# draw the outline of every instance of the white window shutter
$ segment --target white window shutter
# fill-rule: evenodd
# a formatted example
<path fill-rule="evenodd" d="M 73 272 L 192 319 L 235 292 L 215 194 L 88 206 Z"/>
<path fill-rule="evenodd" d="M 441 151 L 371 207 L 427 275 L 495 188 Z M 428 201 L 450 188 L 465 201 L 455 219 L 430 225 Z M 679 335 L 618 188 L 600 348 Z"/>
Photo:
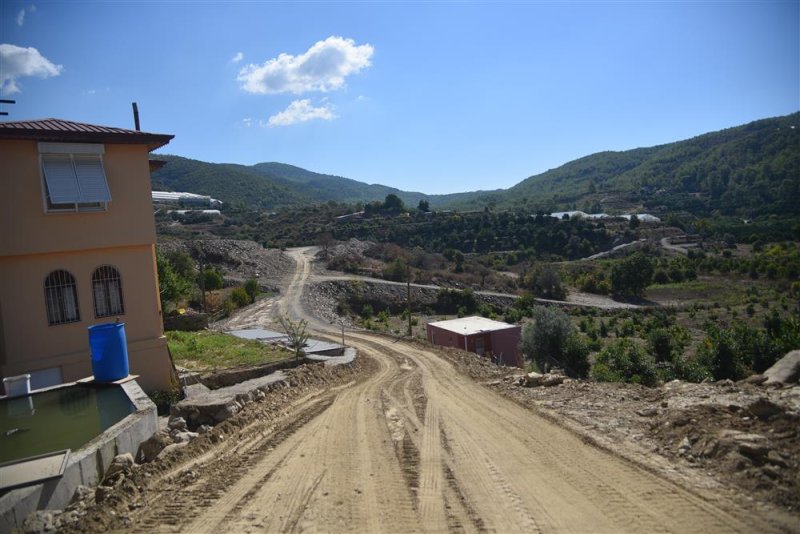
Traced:
<path fill-rule="evenodd" d="M 69 155 L 47 155 L 42 158 L 42 164 L 49 197 L 51 203 L 56 204 L 74 203 L 79 201 L 80 193 L 74 169 Z"/>
<path fill-rule="evenodd" d="M 74 156 L 74 163 L 80 190 L 80 198 L 79 202 L 89 203 L 100 202 L 107 202 L 111 201 L 111 197 L 100 157 L 92 157 Z"/>

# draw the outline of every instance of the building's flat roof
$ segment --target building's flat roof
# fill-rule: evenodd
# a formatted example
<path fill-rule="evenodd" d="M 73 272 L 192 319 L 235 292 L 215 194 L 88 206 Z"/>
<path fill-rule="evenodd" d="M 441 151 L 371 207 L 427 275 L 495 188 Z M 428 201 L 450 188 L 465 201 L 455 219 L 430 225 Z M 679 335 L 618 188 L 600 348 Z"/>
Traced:
<path fill-rule="evenodd" d="M 166 134 L 159 134 L 127 129 L 82 123 L 60 119 L 48 118 L 48 119 L 24 121 L 0 122 L 0 138 L 13 139 L 27 139 L 39 141 L 74 142 L 95 143 L 146 144 L 151 151 L 167 144 L 175 136 Z"/>
<path fill-rule="evenodd" d="M 455 333 L 463 335 L 470 335 L 483 332 L 503 330 L 513 328 L 519 328 L 518 326 L 478 316 L 473 316 L 456 319 L 429 323 L 427 324 Z"/>

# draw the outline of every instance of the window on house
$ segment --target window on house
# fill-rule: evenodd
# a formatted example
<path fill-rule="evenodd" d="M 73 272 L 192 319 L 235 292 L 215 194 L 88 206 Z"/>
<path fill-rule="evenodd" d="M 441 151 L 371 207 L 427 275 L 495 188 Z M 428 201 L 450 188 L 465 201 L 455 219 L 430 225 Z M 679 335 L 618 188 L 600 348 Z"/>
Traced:
<path fill-rule="evenodd" d="M 50 325 L 55 325 L 79 321 L 80 320 L 76 286 L 75 279 L 69 272 L 62 270 L 58 270 L 50 273 L 45 280 L 45 292 L 48 321 Z"/>
<path fill-rule="evenodd" d="M 95 312 L 97 318 L 124 314 L 124 309 L 120 276 L 117 269 L 111 266 L 102 266 L 95 270 L 92 276 L 92 282 Z"/>
<path fill-rule="evenodd" d="M 50 212 L 67 211 L 104 211 L 111 197 L 102 163 L 103 145 L 85 144 L 40 143 L 41 164 L 44 183 L 46 211 Z"/>

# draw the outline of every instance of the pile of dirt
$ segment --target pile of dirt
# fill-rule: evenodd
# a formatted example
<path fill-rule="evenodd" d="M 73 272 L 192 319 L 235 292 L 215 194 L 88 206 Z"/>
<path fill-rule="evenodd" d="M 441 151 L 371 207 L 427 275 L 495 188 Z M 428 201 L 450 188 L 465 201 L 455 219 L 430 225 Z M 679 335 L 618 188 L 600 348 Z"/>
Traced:
<path fill-rule="evenodd" d="M 178 240 L 159 243 L 157 247 L 160 253 L 167 253 L 179 251 L 188 253 L 196 261 L 202 259 L 206 265 L 218 269 L 226 280 L 241 282 L 251 278 L 256 278 L 262 282 L 270 284 L 278 284 L 294 271 L 294 263 L 285 253 L 277 249 L 266 249 L 254 241 L 218 239 L 216 240 Z"/>
<path fill-rule="evenodd" d="M 360 256 L 365 256 L 366 251 L 375 246 L 377 244 L 372 241 L 363 241 L 353 238 L 352 238 L 347 241 L 338 242 L 328 248 L 328 257 L 345 256 L 352 254 Z M 323 250 L 317 253 L 317 259 L 323 259 Z"/>
<path fill-rule="evenodd" d="M 551 387 L 524 387 L 520 385 L 523 370 L 496 366 L 487 359 L 462 351 L 449 349 L 442 352 L 461 372 L 526 406 L 560 421 L 571 420 L 577 429 L 589 436 L 599 436 L 598 443 L 611 444 L 611 450 L 636 449 L 644 456 L 655 454 L 679 470 L 711 476 L 709 484 L 731 488 L 753 500 L 777 505 L 792 513 L 800 512 L 800 386 L 777 388 L 727 380 L 713 383 L 689 383 L 676 380 L 655 388 L 621 383 L 601 383 L 584 380 L 567 379 L 562 384 Z"/>

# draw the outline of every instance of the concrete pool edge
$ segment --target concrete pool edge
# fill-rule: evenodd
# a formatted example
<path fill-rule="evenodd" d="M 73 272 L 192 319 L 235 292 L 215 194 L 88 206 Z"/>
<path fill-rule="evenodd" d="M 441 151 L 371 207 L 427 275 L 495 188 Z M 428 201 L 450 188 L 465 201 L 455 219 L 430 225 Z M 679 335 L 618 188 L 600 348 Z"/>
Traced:
<path fill-rule="evenodd" d="M 83 485 L 92 487 L 98 484 L 116 455 L 127 453 L 131 453 L 135 459 L 140 444 L 156 433 L 157 429 L 156 406 L 144 392 L 135 380 L 129 380 L 117 385 L 123 389 L 134 406 L 135 411 L 103 432 L 80 449 L 71 453 L 67 466 L 62 477 L 26 487 L 12 490 L 0 495 L 0 532 L 9 532 L 16 528 L 20 528 L 28 515 L 33 511 L 46 509 L 61 510 L 69 504 L 77 487 Z M 72 387 L 77 383 L 71 383 L 58 387 Z"/>

